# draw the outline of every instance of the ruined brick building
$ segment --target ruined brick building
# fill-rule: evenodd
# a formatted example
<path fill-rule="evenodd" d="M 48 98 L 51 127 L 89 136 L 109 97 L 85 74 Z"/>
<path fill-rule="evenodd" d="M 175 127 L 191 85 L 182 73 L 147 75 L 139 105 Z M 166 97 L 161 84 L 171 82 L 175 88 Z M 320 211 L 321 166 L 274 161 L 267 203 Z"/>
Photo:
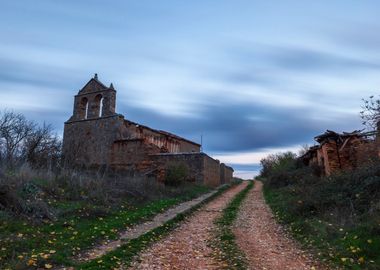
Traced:
<path fill-rule="evenodd" d="M 356 168 L 369 161 L 369 158 L 378 155 L 378 148 L 375 141 L 367 138 L 369 134 L 358 131 L 338 133 L 330 130 L 327 130 L 326 132 L 314 138 L 318 145 L 313 146 L 303 155 L 300 158 L 305 165 L 310 166 L 319 167 L 322 171 L 322 175 L 330 175 L 336 172 L 350 170 Z"/>
<path fill-rule="evenodd" d="M 112 84 L 108 87 L 99 81 L 96 74 L 75 96 L 73 114 L 64 126 L 63 150 L 64 158 L 77 166 L 88 168 L 106 168 L 116 171 L 132 174 L 146 174 L 153 175 L 161 182 L 165 176 L 165 172 L 169 165 L 185 164 L 192 181 L 203 183 L 210 186 L 217 186 L 223 183 L 229 183 L 232 179 L 233 169 L 201 152 L 201 145 L 168 132 L 151 128 L 125 119 L 123 115 L 116 113 L 116 91 Z"/>

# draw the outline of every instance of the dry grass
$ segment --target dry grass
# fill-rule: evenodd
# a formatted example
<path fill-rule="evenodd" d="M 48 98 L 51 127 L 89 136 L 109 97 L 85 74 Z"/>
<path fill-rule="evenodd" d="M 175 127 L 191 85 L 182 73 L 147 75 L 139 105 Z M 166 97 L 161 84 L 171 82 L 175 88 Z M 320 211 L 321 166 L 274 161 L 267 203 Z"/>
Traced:
<path fill-rule="evenodd" d="M 135 205 L 166 198 L 171 198 L 190 193 L 194 189 L 194 185 L 184 184 L 174 187 L 169 187 L 157 182 L 155 179 L 142 176 L 108 175 L 104 173 L 89 171 L 62 170 L 58 173 L 46 170 L 35 170 L 24 164 L 16 169 L 10 170 L 0 170 L 0 211 L 5 212 L 10 215 L 16 216 L 20 216 L 38 221 L 45 219 L 51 220 L 62 214 L 67 214 L 66 212 L 74 209 L 76 205 L 87 205 L 98 206 L 98 214 L 108 208 L 112 208 L 126 201 Z M 206 190 L 203 186 L 199 188 Z"/>

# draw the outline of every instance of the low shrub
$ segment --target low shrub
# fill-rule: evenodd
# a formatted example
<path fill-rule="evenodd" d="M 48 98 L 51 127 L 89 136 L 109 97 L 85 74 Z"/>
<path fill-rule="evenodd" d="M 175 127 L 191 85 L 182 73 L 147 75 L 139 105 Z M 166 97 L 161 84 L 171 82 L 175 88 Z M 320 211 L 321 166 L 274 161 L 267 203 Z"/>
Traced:
<path fill-rule="evenodd" d="M 295 154 L 291 152 L 284 152 L 286 153 L 281 153 L 269 155 L 268 157 L 264 158 L 260 161 L 262 168 L 260 173 L 262 177 L 267 177 L 272 174 L 276 172 L 280 172 L 293 170 L 296 166 L 297 165 L 296 154 Z"/>
<path fill-rule="evenodd" d="M 165 179 L 164 181 L 165 185 L 172 186 L 178 186 L 182 184 L 187 180 L 188 176 L 188 170 L 186 165 L 181 163 L 179 164 L 175 164 L 169 165 L 166 171 Z"/>

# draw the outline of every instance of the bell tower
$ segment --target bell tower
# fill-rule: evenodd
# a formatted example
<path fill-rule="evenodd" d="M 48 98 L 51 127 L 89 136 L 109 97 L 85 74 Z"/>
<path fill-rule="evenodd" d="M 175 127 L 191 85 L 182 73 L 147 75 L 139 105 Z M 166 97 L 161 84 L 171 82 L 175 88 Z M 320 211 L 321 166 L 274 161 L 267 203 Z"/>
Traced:
<path fill-rule="evenodd" d="M 115 112 L 116 96 L 116 91 L 112 84 L 108 87 L 99 81 L 97 74 L 94 75 L 74 97 L 74 104 L 73 113 L 69 120 L 65 122 L 63 138 L 63 153 L 65 158 L 65 162 L 87 167 L 92 167 L 107 166 L 109 155 L 112 143 L 117 139 L 118 132 L 124 123 L 124 119 Z"/>
<path fill-rule="evenodd" d="M 115 115 L 116 95 L 116 91 L 114 88 L 112 82 L 109 87 L 106 86 L 98 80 L 98 75 L 96 74 L 77 94 L 74 99 L 74 105 L 73 114 L 69 121 L 75 121 L 95 119 Z"/>

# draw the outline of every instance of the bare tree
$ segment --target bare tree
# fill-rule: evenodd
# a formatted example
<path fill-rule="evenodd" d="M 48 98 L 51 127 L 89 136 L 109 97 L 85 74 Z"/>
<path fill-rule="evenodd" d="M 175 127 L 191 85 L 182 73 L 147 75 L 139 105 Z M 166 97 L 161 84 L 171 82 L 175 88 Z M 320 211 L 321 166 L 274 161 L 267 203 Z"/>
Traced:
<path fill-rule="evenodd" d="M 22 146 L 24 141 L 33 131 L 36 127 L 36 124 L 28 120 L 21 114 L 10 111 L 3 111 L 0 115 L 0 131 L 1 149 L 2 155 L 5 159 L 7 163 L 12 164 L 14 163 L 15 159 L 22 151 Z"/>
<path fill-rule="evenodd" d="M 303 144 L 301 147 L 301 148 L 298 152 L 298 156 L 302 156 L 308 152 L 310 148 L 311 147 L 307 144 Z"/>
<path fill-rule="evenodd" d="M 371 130 L 376 129 L 380 120 L 380 99 L 373 97 L 375 96 L 370 96 L 369 99 L 362 99 L 364 103 L 362 106 L 362 111 L 360 112 L 360 116 L 362 120 L 362 124 L 366 126 Z"/>
<path fill-rule="evenodd" d="M 35 130 L 25 139 L 24 148 L 23 158 L 30 164 L 34 167 L 40 168 L 42 167 L 46 167 L 51 170 L 52 165 L 57 163 L 59 158 L 61 154 L 61 142 L 57 135 L 53 133 L 52 125 L 46 125 L 44 122 L 43 126 L 35 128 Z"/>
<path fill-rule="evenodd" d="M 44 124 L 42 126 L 38 126 L 35 122 L 27 120 L 24 115 L 6 110 L 0 113 L 0 160 L 5 161 L 6 165 L 12 167 L 18 162 L 26 162 L 34 167 L 42 168 L 43 167 L 51 168 L 52 164 L 58 162 L 61 152 L 61 142 L 57 135 L 54 134 L 51 126 Z"/>

